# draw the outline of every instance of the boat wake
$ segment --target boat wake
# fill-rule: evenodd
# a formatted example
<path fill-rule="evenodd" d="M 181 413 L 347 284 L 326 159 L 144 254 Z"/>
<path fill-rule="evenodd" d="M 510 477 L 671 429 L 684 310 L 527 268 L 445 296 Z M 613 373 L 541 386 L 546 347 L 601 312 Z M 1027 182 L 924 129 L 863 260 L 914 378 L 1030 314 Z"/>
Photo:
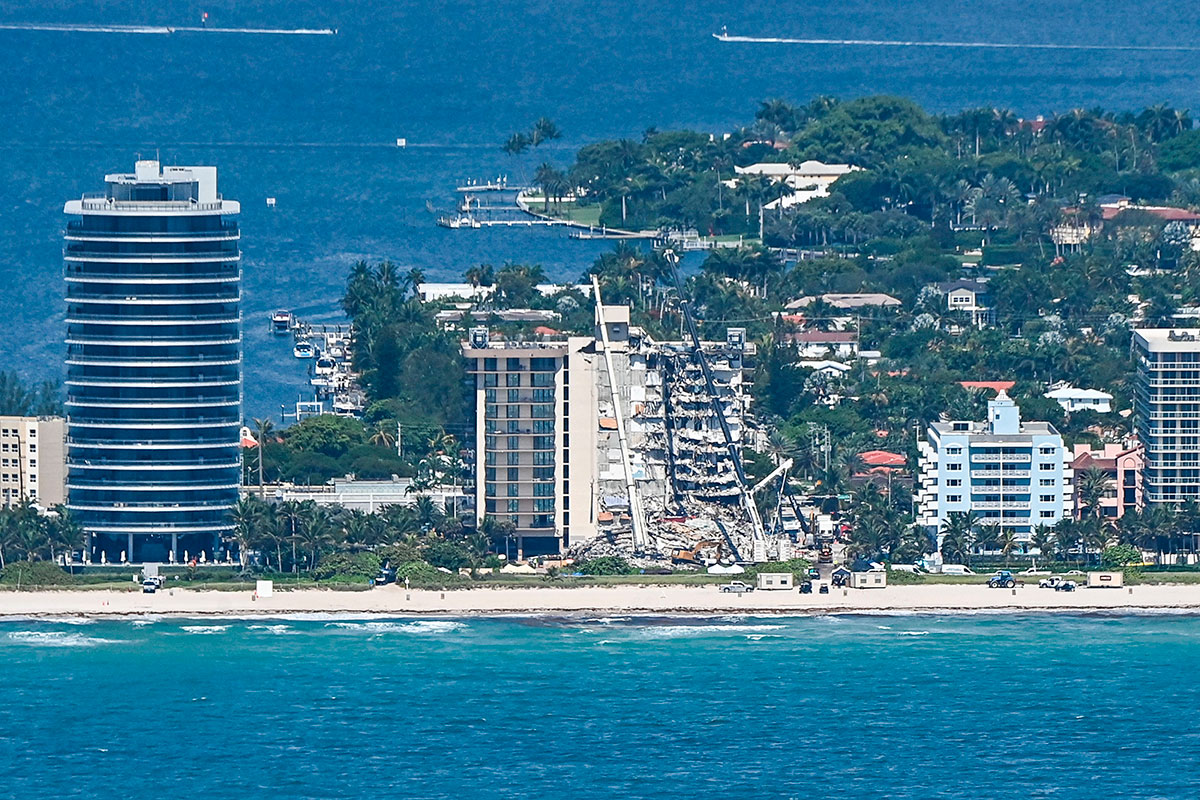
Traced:
<path fill-rule="evenodd" d="M 1085 44 L 1059 43 L 1027 43 L 971 41 L 933 41 L 854 39 L 798 38 L 733 35 L 724 32 L 712 34 L 719 42 L 762 44 L 790 44 L 820 46 L 845 46 L 978 49 L 1123 51 L 1158 52 L 1200 52 L 1200 46 L 1181 45 Z"/>
<path fill-rule="evenodd" d="M 263 35 L 316 36 L 332 36 L 337 34 L 337 29 L 282 29 L 260 28 L 224 28 L 201 26 L 110 25 L 90 24 L 29 23 L 2 23 L 0 30 L 15 31 L 35 31 L 154 35 L 168 35 L 176 33 L 219 33 Z"/>

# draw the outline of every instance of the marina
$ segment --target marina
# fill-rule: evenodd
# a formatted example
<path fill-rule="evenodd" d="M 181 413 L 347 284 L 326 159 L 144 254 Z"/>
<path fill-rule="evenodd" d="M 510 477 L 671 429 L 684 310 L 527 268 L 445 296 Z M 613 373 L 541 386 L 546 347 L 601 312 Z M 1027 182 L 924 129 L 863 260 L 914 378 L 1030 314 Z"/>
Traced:
<path fill-rule="evenodd" d="M 318 325 L 305 322 L 286 310 L 278 310 L 271 315 L 271 329 L 273 334 L 290 333 L 293 337 L 292 353 L 295 358 L 306 363 L 307 384 L 313 392 L 311 401 L 299 396 L 291 413 L 281 406 L 280 413 L 281 419 L 299 421 L 308 417 L 327 413 L 359 418 L 366 404 L 366 396 L 359 382 L 359 375 L 353 369 L 353 328 L 347 325 Z"/>

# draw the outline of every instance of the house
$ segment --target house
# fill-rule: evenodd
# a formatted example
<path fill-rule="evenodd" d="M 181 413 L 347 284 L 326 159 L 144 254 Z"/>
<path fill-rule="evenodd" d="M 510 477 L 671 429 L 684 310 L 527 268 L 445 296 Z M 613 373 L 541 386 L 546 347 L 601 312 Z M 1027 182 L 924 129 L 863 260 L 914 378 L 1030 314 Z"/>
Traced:
<path fill-rule="evenodd" d="M 784 306 L 789 311 L 805 308 L 817 301 L 822 301 L 835 309 L 852 311 L 863 308 L 896 308 L 902 305 L 900 300 L 889 295 L 881 293 L 862 293 L 836 294 L 831 293 L 818 296 L 806 296 L 791 301 Z"/>
<path fill-rule="evenodd" d="M 1015 381 L 960 381 L 958 384 L 968 391 L 975 391 L 990 390 L 997 394 L 1011 390 L 1015 385 Z"/>
<path fill-rule="evenodd" d="M 954 281 L 944 282 L 936 284 L 937 291 L 945 295 L 947 309 L 952 312 L 960 312 L 970 319 L 972 325 L 980 329 L 994 321 L 993 311 L 988 304 L 988 287 L 985 281 L 969 279 L 960 279 Z"/>
<path fill-rule="evenodd" d="M 792 189 L 792 193 L 765 205 L 764 209 L 788 208 L 816 198 L 829 196 L 829 189 L 836 180 L 844 175 L 862 168 L 846 164 L 826 164 L 819 161 L 811 160 L 794 165 L 784 162 L 762 162 L 743 167 L 733 167 L 737 176 L 762 176 L 770 179 L 773 183 L 784 182 Z M 737 179 L 726 181 L 726 185 L 733 189 L 737 184 Z"/>
<path fill-rule="evenodd" d="M 1144 447 L 1137 439 L 1124 443 L 1108 443 L 1098 450 L 1093 450 L 1086 444 L 1075 444 L 1071 465 L 1075 478 L 1075 513 L 1077 517 L 1085 514 L 1084 501 L 1080 495 L 1080 478 L 1088 469 L 1098 469 L 1104 471 L 1109 479 L 1108 487 L 1099 501 L 1100 513 L 1105 519 L 1116 519 L 1122 517 L 1128 510 L 1140 509 L 1143 505 L 1142 476 L 1144 465 Z"/>
<path fill-rule="evenodd" d="M 853 358 L 857 355 L 859 347 L 857 331 L 822 331 L 812 330 L 782 334 L 783 341 L 797 346 L 797 353 L 800 359 Z"/>
<path fill-rule="evenodd" d="M 814 373 L 823 373 L 830 377 L 840 377 L 848 372 L 853 368 L 849 365 L 841 362 L 830 360 L 816 360 L 812 361 L 800 361 L 795 364 L 797 368 L 811 369 Z"/>
<path fill-rule="evenodd" d="M 1098 413 L 1111 413 L 1113 395 L 1099 390 L 1077 388 L 1064 382 L 1052 386 L 1050 390 L 1044 393 L 1043 397 L 1055 400 L 1068 413 L 1084 410 L 1092 410 Z"/>
<path fill-rule="evenodd" d="M 913 487 L 913 477 L 907 469 L 907 459 L 904 455 L 882 450 L 872 450 L 859 453 L 858 458 L 864 466 L 864 470 L 852 472 L 850 483 L 852 487 L 858 488 L 871 483 L 881 492 L 890 495 L 893 486 L 900 485 L 911 491 Z"/>
<path fill-rule="evenodd" d="M 1098 214 L 1077 207 L 1063 209 L 1063 221 L 1051 230 L 1051 240 L 1059 247 L 1070 249 L 1078 247 L 1104 228 L 1106 223 L 1111 224 L 1126 212 L 1139 212 L 1176 228 L 1188 238 L 1192 250 L 1200 252 L 1200 213 L 1177 207 L 1132 204 L 1131 198 L 1119 195 L 1106 195 L 1097 198 Z"/>

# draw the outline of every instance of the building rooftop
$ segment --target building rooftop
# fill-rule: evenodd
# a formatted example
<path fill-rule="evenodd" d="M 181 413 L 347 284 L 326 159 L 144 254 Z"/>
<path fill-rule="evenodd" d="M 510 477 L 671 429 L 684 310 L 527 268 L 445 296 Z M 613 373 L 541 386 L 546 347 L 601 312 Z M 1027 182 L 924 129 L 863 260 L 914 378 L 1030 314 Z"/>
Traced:
<path fill-rule="evenodd" d="M 1192 328 L 1157 328 L 1153 329 L 1137 329 L 1133 331 L 1134 342 L 1150 352 L 1200 352 L 1200 329 Z"/>
<path fill-rule="evenodd" d="M 895 307 L 901 305 L 901 301 L 889 295 L 881 293 L 847 293 L 843 294 L 825 294 L 818 297 L 808 296 L 799 298 L 788 303 L 785 308 L 792 310 L 806 307 L 819 300 L 839 309 L 851 309 L 865 307 Z"/>
<path fill-rule="evenodd" d="M 1054 399 L 1100 399 L 1113 400 L 1113 395 L 1103 391 L 1092 389 L 1084 389 L 1067 385 L 1069 386 L 1059 386 L 1045 393 L 1043 397 Z"/>

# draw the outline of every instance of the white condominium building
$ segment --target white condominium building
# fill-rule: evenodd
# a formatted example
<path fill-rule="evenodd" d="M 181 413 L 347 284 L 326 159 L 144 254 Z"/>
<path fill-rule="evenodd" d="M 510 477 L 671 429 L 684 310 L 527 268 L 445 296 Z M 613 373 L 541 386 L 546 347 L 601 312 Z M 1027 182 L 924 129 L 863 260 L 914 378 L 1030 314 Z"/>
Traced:
<path fill-rule="evenodd" d="M 1013 532 L 1020 541 L 1027 541 L 1039 525 L 1052 526 L 1072 513 L 1073 473 L 1069 466 L 1070 456 L 1058 431 L 1047 422 L 1022 421 L 1018 406 L 1002 391 L 988 405 L 987 422 L 959 421 L 933 423 L 927 430 L 927 440 L 919 442 L 920 457 L 919 524 L 937 532 L 951 513 L 973 512 L 982 525 L 994 524 Z"/>
<path fill-rule="evenodd" d="M 1147 503 L 1177 503 L 1200 498 L 1200 329 L 1144 329 L 1133 331 L 1133 351 L 1137 364 L 1134 404 L 1135 432 L 1145 448 L 1143 483 L 1144 498 Z"/>

